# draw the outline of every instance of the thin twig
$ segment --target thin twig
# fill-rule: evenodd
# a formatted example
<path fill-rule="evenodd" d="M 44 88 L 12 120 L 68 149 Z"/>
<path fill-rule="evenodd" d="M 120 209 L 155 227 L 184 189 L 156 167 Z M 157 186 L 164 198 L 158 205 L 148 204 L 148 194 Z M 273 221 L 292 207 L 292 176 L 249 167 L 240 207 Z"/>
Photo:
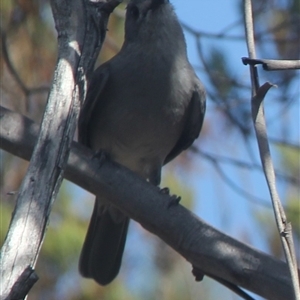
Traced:
<path fill-rule="evenodd" d="M 236 159 L 231 157 L 224 156 L 218 155 L 211 153 L 205 152 L 195 146 L 191 146 L 190 150 L 200 155 L 209 160 L 216 161 L 220 163 L 226 163 L 234 166 L 240 168 L 251 170 L 255 170 L 262 171 L 261 166 L 261 165 L 253 163 L 249 163 L 245 161 Z M 282 173 L 278 170 L 275 171 L 277 177 L 281 178 L 281 179 L 286 181 L 290 184 L 297 185 L 299 184 L 299 179 L 294 176 L 292 176 L 285 174 Z"/>
<path fill-rule="evenodd" d="M 230 26 L 233 26 L 239 22 L 239 20 L 236 21 L 236 22 L 229 26 L 224 28 L 223 30 L 218 33 L 215 33 L 197 30 L 193 28 L 189 25 L 182 21 L 180 21 L 181 25 L 183 28 L 185 30 L 196 37 L 204 37 L 210 39 L 219 39 L 217 40 L 223 39 L 235 41 L 241 41 L 245 39 L 246 38 L 242 35 L 238 35 L 228 34 L 229 29 L 230 31 Z M 270 31 L 276 32 L 276 30 L 282 29 L 282 23 L 280 23 L 278 27 L 270 28 L 269 31 L 256 34 L 256 39 L 265 43 L 266 42 L 272 43 L 275 41 L 274 40 L 267 37 Z M 294 38 L 289 40 L 285 38 L 286 39 L 276 39 L 277 44 L 278 43 L 282 43 L 293 42 Z"/>
<path fill-rule="evenodd" d="M 287 70 L 291 70 L 300 69 L 300 60 L 280 60 L 260 59 L 255 59 L 251 58 L 243 57 L 242 60 L 245 65 L 255 65 L 260 64 L 262 65 L 264 70 L 269 71 Z"/>
<path fill-rule="evenodd" d="M 227 281 L 214 276 L 209 275 L 209 277 L 213 278 L 215 280 L 225 286 L 239 296 L 243 299 L 246 300 L 253 300 L 255 299 L 239 287 Z"/>
<path fill-rule="evenodd" d="M 8 49 L 7 44 L 7 39 L 6 34 L 2 28 L 0 28 L 1 38 L 2 44 L 1 46 L 3 57 L 9 71 L 26 97 L 27 97 L 33 94 L 40 93 L 49 92 L 49 86 L 44 86 L 33 88 L 28 88 L 23 81 L 19 75 L 12 62 L 10 58 Z"/>
<path fill-rule="evenodd" d="M 245 190 L 238 185 L 237 185 L 235 181 L 230 178 L 223 170 L 218 159 L 210 155 L 200 151 L 198 154 L 202 155 L 206 160 L 212 164 L 219 175 L 224 182 L 226 184 L 235 192 L 243 197 L 245 197 L 246 200 L 258 205 L 260 205 L 267 208 L 270 208 L 270 204 L 265 200 L 254 195 Z"/>
<path fill-rule="evenodd" d="M 206 73 L 209 77 L 209 79 L 212 85 L 216 88 L 217 94 L 218 95 L 214 96 L 213 93 L 209 93 L 207 89 L 207 93 L 213 101 L 217 102 L 217 100 L 224 98 L 219 91 L 219 85 L 214 78 L 212 71 L 210 67 L 207 62 L 207 60 L 204 55 L 201 44 L 201 37 L 197 35 L 196 41 L 196 45 L 198 54 L 203 66 Z M 231 112 L 230 107 L 229 101 L 225 101 L 226 99 L 222 101 L 222 105 L 226 108 L 223 111 L 224 113 L 231 122 L 238 127 L 241 132 L 242 132 L 243 136 L 247 136 L 249 133 L 249 129 L 233 116 Z M 218 100 L 218 104 L 220 104 L 219 102 Z"/>
<path fill-rule="evenodd" d="M 250 65 L 250 69 L 252 85 L 252 115 L 258 143 L 261 160 L 266 179 L 270 193 L 275 216 L 276 221 L 283 247 L 286 259 L 289 267 L 294 291 L 295 300 L 300 300 L 300 294 L 296 258 L 292 237 L 292 233 L 291 224 L 288 224 L 286 218 L 276 187 L 275 175 L 269 147 L 265 121 L 263 105 L 263 101 L 266 94 L 273 85 L 268 82 L 261 86 L 259 84 L 257 69 L 255 65 Z M 252 9 L 252 5 L 251 0 L 244 0 L 244 11 L 246 36 L 249 58 L 252 59 L 256 59 L 254 35 Z"/>
<path fill-rule="evenodd" d="M 18 73 L 14 67 L 11 61 L 8 53 L 7 44 L 6 33 L 1 29 L 1 33 L 2 47 L 2 51 L 3 57 L 11 74 L 14 78 L 24 94 L 27 96 L 29 91 L 25 84 L 23 82 Z"/>

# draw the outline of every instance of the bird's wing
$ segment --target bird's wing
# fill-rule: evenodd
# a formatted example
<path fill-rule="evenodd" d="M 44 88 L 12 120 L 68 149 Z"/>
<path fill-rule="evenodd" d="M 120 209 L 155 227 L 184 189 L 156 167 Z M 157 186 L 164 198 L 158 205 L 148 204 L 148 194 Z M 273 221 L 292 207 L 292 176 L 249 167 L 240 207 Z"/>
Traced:
<path fill-rule="evenodd" d="M 91 79 L 87 93 L 86 99 L 81 110 L 78 122 L 78 140 L 82 145 L 90 146 L 88 138 L 88 125 L 92 115 L 94 109 L 96 104 L 98 104 L 98 101 L 101 101 L 101 94 L 107 82 L 109 75 L 109 69 L 107 64 L 102 64 L 99 68 L 95 70 Z"/>
<path fill-rule="evenodd" d="M 199 135 L 201 130 L 204 118 L 206 106 L 205 94 L 204 89 L 200 83 L 195 86 L 188 108 L 187 115 L 187 120 L 185 126 L 181 135 L 178 141 L 174 147 L 165 159 L 164 164 L 166 164 L 172 160 L 177 156 L 183 151 L 190 147 L 194 141 Z"/>

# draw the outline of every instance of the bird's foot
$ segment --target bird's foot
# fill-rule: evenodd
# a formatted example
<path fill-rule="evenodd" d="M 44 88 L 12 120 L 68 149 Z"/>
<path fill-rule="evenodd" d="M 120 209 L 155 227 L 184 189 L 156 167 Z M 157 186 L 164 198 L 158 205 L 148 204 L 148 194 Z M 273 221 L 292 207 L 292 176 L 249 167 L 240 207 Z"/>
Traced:
<path fill-rule="evenodd" d="M 108 158 L 109 160 L 109 156 L 108 153 L 103 150 L 100 149 L 94 153 L 92 157 L 92 159 L 98 160 L 97 161 L 100 167 Z"/>
<path fill-rule="evenodd" d="M 162 189 L 161 187 L 160 192 L 165 195 L 169 195 L 170 197 L 171 198 L 169 204 L 168 202 L 168 207 L 170 207 L 174 205 L 178 205 L 181 199 L 181 197 L 176 195 L 170 195 L 170 189 L 167 187 L 163 188 Z"/>
<path fill-rule="evenodd" d="M 204 277 L 204 273 L 197 268 L 193 266 L 192 273 L 194 275 L 195 279 L 195 281 L 200 282 L 198 281 L 202 281 Z"/>

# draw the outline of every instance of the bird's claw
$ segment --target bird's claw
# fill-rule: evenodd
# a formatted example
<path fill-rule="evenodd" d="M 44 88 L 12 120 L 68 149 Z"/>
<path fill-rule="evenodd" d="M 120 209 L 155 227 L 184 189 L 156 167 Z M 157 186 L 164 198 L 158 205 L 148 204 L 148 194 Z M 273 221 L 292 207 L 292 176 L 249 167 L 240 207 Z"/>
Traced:
<path fill-rule="evenodd" d="M 195 279 L 195 281 L 200 282 L 198 281 L 202 281 L 205 275 L 204 274 L 204 273 L 195 267 L 193 265 L 192 274 L 194 275 Z"/>
<path fill-rule="evenodd" d="M 170 189 L 167 187 L 163 188 L 162 189 L 161 187 L 160 192 L 165 195 L 169 195 L 171 199 L 170 200 L 168 204 L 168 208 L 174 205 L 178 205 L 181 199 L 181 197 L 176 195 L 170 195 Z"/>
<path fill-rule="evenodd" d="M 92 159 L 97 159 L 97 164 L 98 162 L 101 167 L 102 163 L 104 163 L 104 161 L 108 159 L 108 154 L 104 151 L 100 149 L 100 150 L 97 151 L 93 154 Z"/>
<path fill-rule="evenodd" d="M 164 187 L 166 188 L 161 188 L 160 191 L 161 193 L 166 195 L 170 195 L 170 191 L 168 187 Z"/>
<path fill-rule="evenodd" d="M 174 205 L 178 205 L 181 199 L 181 197 L 176 195 L 171 195 L 171 199 L 169 203 L 168 207 L 170 207 Z"/>

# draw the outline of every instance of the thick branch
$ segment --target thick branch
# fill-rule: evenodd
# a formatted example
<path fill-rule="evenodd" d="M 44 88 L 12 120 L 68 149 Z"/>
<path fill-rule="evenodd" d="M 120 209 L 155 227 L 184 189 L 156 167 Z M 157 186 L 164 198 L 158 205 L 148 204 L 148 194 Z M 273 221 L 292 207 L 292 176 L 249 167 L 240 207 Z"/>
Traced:
<path fill-rule="evenodd" d="M 27 269 L 31 272 L 29 278 L 35 278 L 32 274 L 42 243 L 52 204 L 58 191 L 63 178 L 63 172 L 67 161 L 72 140 L 75 132 L 80 105 L 86 91 L 86 79 L 91 72 L 97 55 L 105 35 L 108 16 L 112 10 L 120 1 L 115 0 L 109 1 L 103 0 L 96 3 L 79 0 L 52 0 L 51 3 L 56 27 L 58 34 L 58 60 L 51 89 L 40 130 L 27 172 L 20 188 L 9 231 L 1 251 L 0 263 L 1 267 L 1 299 L 24 299 L 32 285 L 33 281 L 28 282 Z"/>
<path fill-rule="evenodd" d="M 105 159 L 99 160 L 93 157 L 93 152 L 73 141 L 69 158 L 64 175 L 68 179 L 94 194 L 104 194 L 113 204 L 119 208 L 131 218 L 142 224 L 147 230 L 157 235 L 182 255 L 196 268 L 211 276 L 225 280 L 254 292 L 268 299 L 278 300 L 291 299 L 293 294 L 287 264 L 250 247 L 222 233 L 208 225 L 189 211 L 180 205 L 171 204 L 169 196 L 161 194 L 158 188 L 151 185 L 132 172 L 121 166 Z M 0 108 L 0 145 L 5 150 L 28 160 L 36 139 L 38 130 L 38 125 L 16 113 Z"/>

